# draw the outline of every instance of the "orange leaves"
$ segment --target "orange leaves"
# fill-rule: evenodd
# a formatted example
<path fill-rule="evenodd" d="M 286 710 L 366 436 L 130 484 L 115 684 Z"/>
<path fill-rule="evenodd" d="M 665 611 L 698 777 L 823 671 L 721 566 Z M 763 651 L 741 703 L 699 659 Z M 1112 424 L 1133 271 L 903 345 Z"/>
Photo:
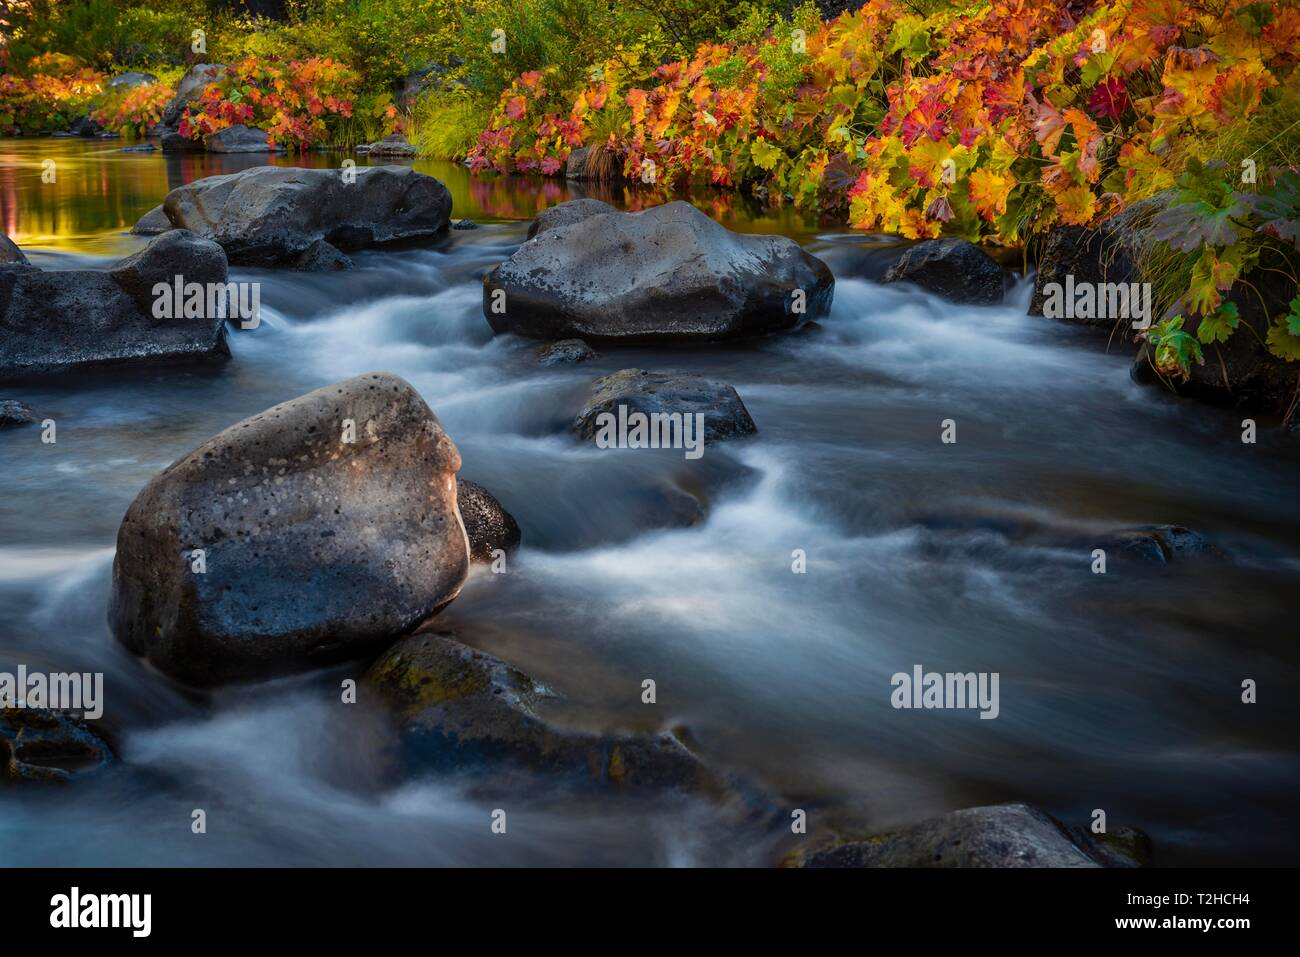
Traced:
<path fill-rule="evenodd" d="M 507 117 L 514 121 L 521 120 L 525 115 L 527 111 L 527 102 L 523 96 L 517 95 L 507 99 L 504 107 L 504 111 Z"/>
<path fill-rule="evenodd" d="M 1228 124 L 1246 120 L 1260 105 L 1264 90 L 1277 84 L 1275 79 L 1259 62 L 1244 62 L 1236 64 L 1215 78 L 1207 99 L 1208 108 L 1220 123 Z"/>
<path fill-rule="evenodd" d="M 648 102 L 648 97 L 645 91 L 637 88 L 630 89 L 625 98 L 625 102 L 632 112 L 632 122 L 633 126 L 644 124 Z"/>
<path fill-rule="evenodd" d="M 1006 213 L 1007 203 L 1010 193 L 1016 184 L 1014 176 L 1008 173 L 998 173 L 985 169 L 975 169 L 970 175 L 968 181 L 968 195 L 980 216 L 989 222 Z"/>

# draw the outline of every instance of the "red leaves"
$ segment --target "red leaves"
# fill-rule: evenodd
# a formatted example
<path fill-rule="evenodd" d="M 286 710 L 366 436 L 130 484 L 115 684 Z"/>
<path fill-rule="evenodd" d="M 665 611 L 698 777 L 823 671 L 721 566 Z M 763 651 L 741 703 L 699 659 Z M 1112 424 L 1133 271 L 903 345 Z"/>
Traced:
<path fill-rule="evenodd" d="M 1096 117 L 1117 120 L 1128 109 L 1130 104 L 1126 86 L 1123 81 L 1116 77 L 1111 77 L 1097 84 L 1088 98 L 1088 108 Z"/>

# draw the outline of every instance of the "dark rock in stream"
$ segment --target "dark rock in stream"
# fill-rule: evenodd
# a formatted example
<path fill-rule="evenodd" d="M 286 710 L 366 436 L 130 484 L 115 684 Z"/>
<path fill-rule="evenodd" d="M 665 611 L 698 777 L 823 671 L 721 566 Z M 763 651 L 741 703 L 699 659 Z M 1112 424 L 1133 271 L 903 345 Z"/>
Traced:
<path fill-rule="evenodd" d="M 797 866 L 815 868 L 910 867 L 921 868 L 1092 868 L 1104 866 L 1138 866 L 1139 862 L 1121 854 L 1122 843 L 1113 842 L 1100 847 L 1086 830 L 1070 829 L 1040 809 L 1021 803 L 963 809 L 902 829 L 827 848 L 813 850 L 795 859 Z"/>
<path fill-rule="evenodd" d="M 457 483 L 457 504 L 469 543 L 471 562 L 488 563 L 493 560 L 493 551 L 499 549 L 508 552 L 518 547 L 521 541 L 521 531 L 516 521 L 493 495 L 476 483 L 458 478 Z"/>
<path fill-rule="evenodd" d="M 176 679 L 197 686 L 273 676 L 373 653 L 429 618 L 458 595 L 469 569 L 467 538 L 456 508 L 456 476 L 461 456 L 431 410 L 404 380 L 387 373 L 369 373 L 316 390 L 237 423 L 196 448 L 151 480 L 128 509 L 118 534 L 109 621 L 124 645 Z M 202 572 L 196 570 L 194 550 L 203 550 Z"/>
<path fill-rule="evenodd" d="M 710 442 L 756 433 L 757 428 L 736 390 L 728 384 L 689 374 L 648 372 L 640 369 L 626 369 L 594 380 L 591 392 L 575 422 L 574 430 L 581 439 L 594 440 L 601 428 L 600 418 L 603 412 L 618 417 L 620 405 L 626 407 L 628 413 L 638 412 L 648 416 L 661 416 L 703 414 L 705 440 Z"/>
<path fill-rule="evenodd" d="M 586 343 L 580 339 L 566 339 L 551 343 L 539 350 L 538 357 L 538 364 L 544 366 L 549 366 L 575 364 L 597 358 L 598 354 Z"/>
<path fill-rule="evenodd" d="M 109 765 L 114 759 L 110 745 L 92 729 L 90 722 L 71 713 L 42 708 L 0 707 L 0 783 L 65 783 Z"/>
<path fill-rule="evenodd" d="M 1178 560 L 1195 557 L 1225 560 L 1227 555 L 1199 533 L 1178 525 L 1150 525 L 1111 532 L 1092 547 L 1105 549 L 1108 557 L 1156 565 L 1166 565 Z"/>
<path fill-rule="evenodd" d="M 202 178 L 172 190 L 162 203 L 168 220 L 222 245 L 232 263 L 260 266 L 292 265 L 321 240 L 343 251 L 437 235 L 448 226 L 452 196 L 442 182 L 404 166 L 357 167 L 355 182 L 345 182 L 339 170 L 260 166 L 225 175 Z"/>
<path fill-rule="evenodd" d="M 158 319 L 153 316 L 153 285 L 162 282 L 171 286 L 177 273 L 188 283 L 224 283 L 227 277 L 226 257 L 220 247 L 183 230 L 172 230 L 153 239 L 146 247 L 109 271 L 91 270 L 46 271 L 33 267 L 0 269 L 0 378 L 17 378 L 66 372 L 96 367 L 210 361 L 229 357 L 222 316 Z"/>
<path fill-rule="evenodd" d="M 483 312 L 494 331 L 544 339 L 582 338 L 592 340 L 653 341 L 710 341 L 764 334 L 789 329 L 829 311 L 834 283 L 829 267 L 786 237 L 733 233 L 686 202 L 674 202 L 637 213 L 621 213 L 596 200 L 579 200 L 547 209 L 532 226 L 532 237 L 484 278 Z"/>
<path fill-rule="evenodd" d="M 1002 266 L 980 248 L 963 239 L 950 238 L 922 241 L 908 248 L 897 262 L 884 274 L 883 283 L 910 282 L 953 303 L 990 305 L 1000 303 L 1004 297 L 1008 276 Z"/>
<path fill-rule="evenodd" d="M 598 734 L 555 727 L 538 712 L 543 700 L 554 696 L 528 676 L 496 658 L 457 641 L 449 634 L 420 633 L 404 639 L 385 652 L 367 672 L 366 681 L 396 714 L 409 750 L 421 766 L 445 771 L 470 770 L 483 765 L 503 764 L 556 776 L 558 780 L 591 786 L 644 789 L 676 789 L 722 795 L 727 786 L 673 735 Z"/>
<path fill-rule="evenodd" d="M 0 400 L 0 429 L 14 428 L 26 425 L 35 424 L 38 420 L 31 408 L 24 403 L 14 400 Z"/>

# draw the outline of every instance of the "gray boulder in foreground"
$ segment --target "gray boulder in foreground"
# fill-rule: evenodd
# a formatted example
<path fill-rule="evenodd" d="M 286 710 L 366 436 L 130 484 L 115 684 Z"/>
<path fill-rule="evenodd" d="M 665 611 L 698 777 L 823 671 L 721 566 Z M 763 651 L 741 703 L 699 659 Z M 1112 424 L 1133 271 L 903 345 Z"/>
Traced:
<path fill-rule="evenodd" d="M 449 191 L 440 181 L 403 166 L 356 167 L 354 183 L 345 181 L 341 170 L 262 166 L 226 175 L 207 177 L 171 190 L 162 204 L 169 222 L 221 244 L 232 263 L 265 266 L 292 264 L 321 240 L 344 251 L 392 242 L 435 235 L 447 227 L 452 204 Z"/>
<path fill-rule="evenodd" d="M 224 430 L 155 476 L 131 504 L 120 527 L 113 569 L 110 625 L 127 647 L 173 677 L 197 687 L 306 669 L 375 651 L 409 631 L 456 597 L 469 570 L 468 541 L 457 511 L 455 474 L 460 466 L 460 454 L 428 406 L 408 383 L 388 373 L 367 373 L 284 402 Z M 203 572 L 195 571 L 195 549 L 203 551 Z"/>
<path fill-rule="evenodd" d="M 719 794 L 726 788 L 674 735 L 599 734 L 560 728 L 541 716 L 541 703 L 554 695 L 522 672 L 447 635 L 421 632 L 392 645 L 370 668 L 365 681 L 397 716 L 408 751 L 420 766 L 444 771 L 507 767 L 547 773 L 555 782 L 604 787 L 674 789 Z"/>
<path fill-rule="evenodd" d="M 1003 298 L 1007 279 L 1006 270 L 982 250 L 965 239 L 950 238 L 922 241 L 908 248 L 896 264 L 887 271 L 883 278 L 883 283 L 910 282 L 951 302 L 967 304 L 988 305 L 1000 303 Z"/>
<path fill-rule="evenodd" d="M 574 430 L 581 439 L 594 439 L 601 427 L 600 418 L 603 412 L 619 417 L 619 406 L 625 406 L 628 414 L 638 412 L 645 415 L 704 414 L 704 438 L 710 442 L 757 432 L 757 427 L 736 390 L 728 384 L 694 375 L 675 373 L 655 373 L 637 369 L 626 369 L 594 380 L 588 397 L 574 424 Z"/>
<path fill-rule="evenodd" d="M 1136 866 L 1142 862 L 1125 857 L 1122 843 L 1110 842 L 1099 846 L 1084 830 L 1069 829 L 1044 812 L 1021 802 L 1001 805 L 963 809 L 903 829 L 809 853 L 799 862 L 802 867 L 1018 868 L 1091 868 L 1103 866 Z"/>
<path fill-rule="evenodd" d="M 179 273 L 186 283 L 225 283 L 228 265 L 221 247 L 184 230 L 172 230 L 153 239 L 143 250 L 121 261 L 111 271 L 83 270 L 46 271 L 34 267 L 0 268 L 0 378 L 17 378 L 111 366 L 144 365 L 220 360 L 229 356 L 224 321 L 219 315 L 191 318 L 156 319 L 153 314 L 155 283 L 172 283 Z"/>
<path fill-rule="evenodd" d="M 562 204 L 544 213 L 529 239 L 512 256 L 485 276 L 483 310 L 494 331 L 536 338 L 641 341 L 708 341 L 763 334 L 788 329 L 828 312 L 834 290 L 830 268 L 786 237 L 733 233 L 686 202 L 674 202 L 637 213 L 621 213 L 596 200 Z"/>

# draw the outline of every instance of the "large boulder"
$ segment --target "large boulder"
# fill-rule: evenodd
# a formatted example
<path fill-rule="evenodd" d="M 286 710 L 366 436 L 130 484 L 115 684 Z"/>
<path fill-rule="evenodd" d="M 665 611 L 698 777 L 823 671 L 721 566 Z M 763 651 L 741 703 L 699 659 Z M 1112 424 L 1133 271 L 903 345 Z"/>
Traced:
<path fill-rule="evenodd" d="M 373 652 L 415 627 L 456 597 L 469 570 L 468 543 L 457 509 L 455 472 L 461 467 L 458 451 L 422 398 L 403 380 L 387 373 L 370 373 L 331 385 L 271 408 L 216 435 L 151 479 L 129 508 L 118 533 L 109 623 L 126 646 L 178 680 L 198 686 L 285 673 Z"/>
<path fill-rule="evenodd" d="M 964 239 L 950 238 L 923 241 L 909 247 L 883 277 L 883 283 L 910 282 L 951 302 L 988 305 L 1000 303 L 1003 298 L 1008 278 L 1005 270 L 983 250 Z"/>
<path fill-rule="evenodd" d="M 786 330 L 828 311 L 834 290 L 830 268 L 785 237 L 734 234 L 686 202 L 674 202 L 639 213 L 620 213 L 591 200 L 581 205 L 565 204 L 548 214 L 564 224 L 542 227 L 507 260 L 485 276 L 483 310 L 494 331 L 545 339 L 581 338 L 603 340 L 717 340 Z"/>
<path fill-rule="evenodd" d="M 728 384 L 689 374 L 671 373 L 654 373 L 638 369 L 626 369 L 595 380 L 573 429 L 580 438 L 589 440 L 597 437 L 602 427 L 602 414 L 620 417 L 620 405 L 626 409 L 627 414 L 640 413 L 648 417 L 655 416 L 704 414 L 704 439 L 709 442 L 756 433 L 757 427 L 736 390 Z"/>
<path fill-rule="evenodd" d="M 486 563 L 493 561 L 493 552 L 499 549 L 507 552 L 517 548 L 521 541 L 521 531 L 515 519 L 490 492 L 477 483 L 458 479 L 458 507 L 468 540 L 471 560 L 475 562 Z"/>
<path fill-rule="evenodd" d="M 1103 866 L 1136 866 L 1138 861 L 1125 859 L 1114 844 L 1102 850 L 1085 832 L 1069 829 L 1046 813 L 1023 802 L 959 810 L 903 829 L 811 852 L 799 862 L 805 867 L 1036 868 L 1091 868 Z"/>
<path fill-rule="evenodd" d="M 542 716 L 542 704 L 552 694 L 527 675 L 494 657 L 462 643 L 449 634 L 418 633 L 390 647 L 370 668 L 365 681 L 396 714 L 408 752 L 420 766 L 445 771 L 490 770 L 507 767 L 548 774 L 557 782 L 600 787 L 674 789 L 721 794 L 726 788 L 674 735 L 599 734 L 560 728 Z"/>
<path fill-rule="evenodd" d="M 232 262 L 260 266 L 290 264 L 320 240 L 345 250 L 434 235 L 447 227 L 451 206 L 450 193 L 440 181 L 406 167 L 382 166 L 355 169 L 355 182 L 346 182 L 338 170 L 279 167 L 255 167 L 236 173 L 204 178 L 171 190 L 162 204 L 169 222 L 222 244 Z"/>
<path fill-rule="evenodd" d="M 171 285 L 179 273 L 186 283 L 225 283 L 228 263 L 220 246 L 180 229 L 156 237 L 140 252 L 122 261 L 110 271 L 84 270 L 47 271 L 34 268 L 0 268 L 0 379 L 56 373 L 101 366 L 206 361 L 229 357 L 224 319 L 219 315 L 158 319 L 153 316 L 153 286 L 161 281 Z"/>

